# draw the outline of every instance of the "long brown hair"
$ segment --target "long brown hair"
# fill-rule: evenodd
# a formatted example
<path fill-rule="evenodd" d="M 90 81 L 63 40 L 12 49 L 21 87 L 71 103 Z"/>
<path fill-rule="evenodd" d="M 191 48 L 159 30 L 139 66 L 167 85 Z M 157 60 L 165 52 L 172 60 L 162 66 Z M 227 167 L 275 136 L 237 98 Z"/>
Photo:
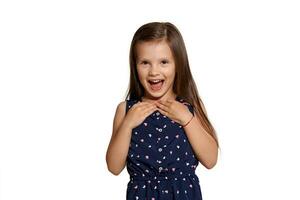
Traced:
<path fill-rule="evenodd" d="M 185 46 L 184 41 L 179 31 L 176 26 L 169 22 L 151 22 L 141 26 L 135 33 L 132 40 L 130 48 L 129 60 L 130 64 L 130 76 L 129 87 L 127 91 L 126 99 L 140 99 L 144 94 L 144 89 L 138 78 L 136 66 L 136 60 L 137 54 L 136 49 L 136 45 L 138 42 L 149 41 L 166 41 L 170 48 L 172 52 L 174 58 L 175 64 L 175 78 L 173 88 L 173 92 L 178 96 L 182 98 L 187 102 L 192 105 L 196 114 L 200 120 L 202 125 L 207 132 L 214 138 L 219 148 L 219 144 L 216 132 L 209 119 L 207 115 L 206 110 L 198 93 L 198 91 L 190 70 L 187 53 Z"/>

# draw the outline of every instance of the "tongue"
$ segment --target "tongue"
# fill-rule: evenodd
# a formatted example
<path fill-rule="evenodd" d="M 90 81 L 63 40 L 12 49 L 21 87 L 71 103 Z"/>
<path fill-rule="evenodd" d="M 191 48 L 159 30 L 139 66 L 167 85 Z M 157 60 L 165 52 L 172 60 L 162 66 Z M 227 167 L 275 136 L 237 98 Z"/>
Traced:
<path fill-rule="evenodd" d="M 161 88 L 163 81 L 161 81 L 159 82 L 154 84 L 150 84 L 151 89 L 156 91 L 161 89 Z"/>

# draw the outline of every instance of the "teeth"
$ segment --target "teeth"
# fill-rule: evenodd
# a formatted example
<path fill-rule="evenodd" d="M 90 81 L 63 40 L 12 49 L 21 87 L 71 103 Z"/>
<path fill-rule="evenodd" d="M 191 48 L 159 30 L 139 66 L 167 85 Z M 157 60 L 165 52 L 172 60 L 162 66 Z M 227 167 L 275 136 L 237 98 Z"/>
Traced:
<path fill-rule="evenodd" d="M 148 81 L 156 83 L 162 81 L 160 80 L 150 80 Z"/>

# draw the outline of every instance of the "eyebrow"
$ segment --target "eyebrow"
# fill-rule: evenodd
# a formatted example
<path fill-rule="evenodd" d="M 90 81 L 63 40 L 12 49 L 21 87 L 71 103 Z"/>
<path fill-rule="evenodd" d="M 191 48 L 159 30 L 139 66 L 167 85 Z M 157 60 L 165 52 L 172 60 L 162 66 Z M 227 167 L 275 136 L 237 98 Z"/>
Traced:
<path fill-rule="evenodd" d="M 138 59 L 138 61 L 151 61 L 149 59 L 145 58 L 142 58 Z M 167 57 L 161 57 L 163 58 L 159 58 L 159 60 L 169 60 L 169 58 Z"/>

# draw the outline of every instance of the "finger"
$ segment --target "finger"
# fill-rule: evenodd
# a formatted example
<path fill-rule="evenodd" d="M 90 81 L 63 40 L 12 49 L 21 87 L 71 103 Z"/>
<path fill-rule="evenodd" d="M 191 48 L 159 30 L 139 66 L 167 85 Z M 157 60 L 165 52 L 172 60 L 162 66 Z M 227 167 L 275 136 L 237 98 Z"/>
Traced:
<path fill-rule="evenodd" d="M 152 104 L 148 105 L 147 104 L 146 111 L 150 111 L 148 110 L 152 111 L 150 110 L 156 110 L 157 109 L 156 105 Z"/>
<path fill-rule="evenodd" d="M 134 104 L 133 103 L 132 108 L 135 107 L 139 107 L 140 106 L 140 102 L 138 102 Z"/>
<path fill-rule="evenodd" d="M 149 103 L 148 107 L 149 106 L 151 108 L 157 108 L 157 105 L 154 103 Z"/>
<path fill-rule="evenodd" d="M 166 112 L 163 110 L 159 108 L 158 107 L 158 111 L 162 114 L 167 116 L 167 112 Z"/>
<path fill-rule="evenodd" d="M 173 102 L 170 102 L 167 100 L 163 101 L 160 101 L 160 104 L 167 106 L 168 106 Z"/>
<path fill-rule="evenodd" d="M 140 104 L 144 109 L 144 107 L 148 107 L 152 105 L 151 103 L 147 102 L 141 102 Z"/>
<path fill-rule="evenodd" d="M 164 104 L 159 104 L 161 103 L 157 104 L 157 107 L 164 110 L 167 110 L 167 106 Z"/>
<path fill-rule="evenodd" d="M 144 105 L 150 106 L 155 105 L 155 102 L 143 102 Z"/>
<path fill-rule="evenodd" d="M 149 110 L 148 108 L 146 112 L 147 116 L 151 114 L 158 109 L 155 107 L 150 107 Z"/>

